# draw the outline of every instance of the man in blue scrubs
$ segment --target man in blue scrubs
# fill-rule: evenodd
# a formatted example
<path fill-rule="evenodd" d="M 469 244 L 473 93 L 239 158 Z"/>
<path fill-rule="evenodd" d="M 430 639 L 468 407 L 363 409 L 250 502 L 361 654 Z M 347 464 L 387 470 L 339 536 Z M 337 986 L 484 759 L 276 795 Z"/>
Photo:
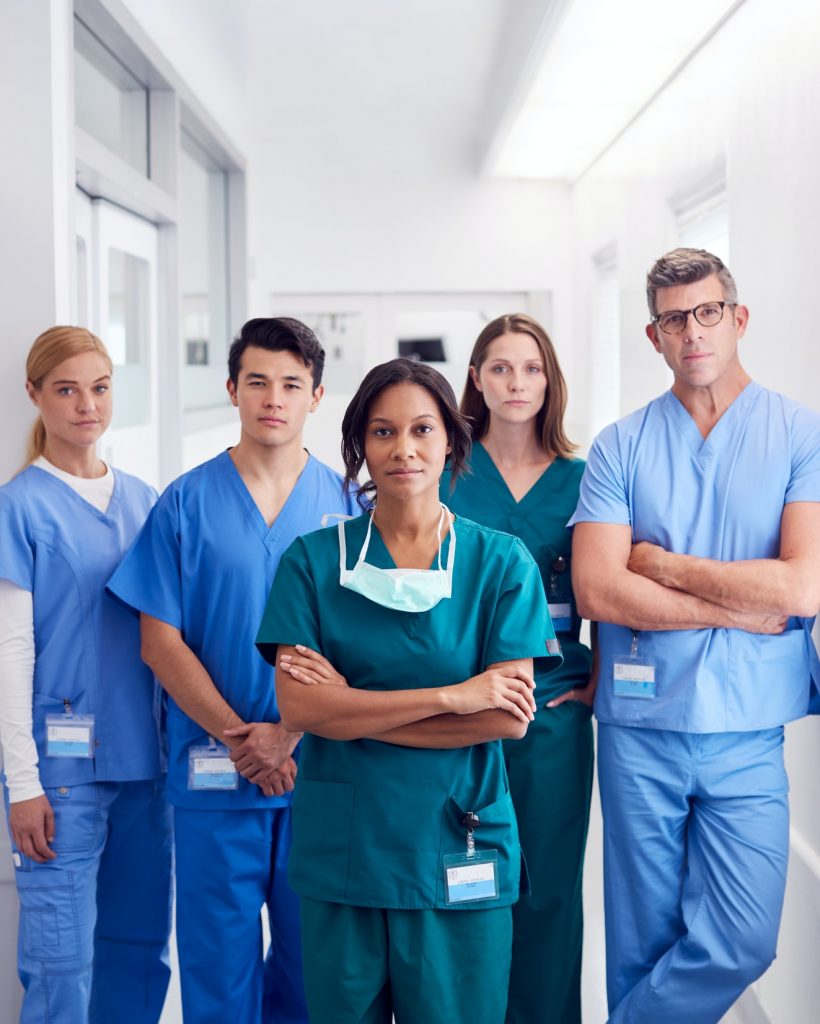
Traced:
<path fill-rule="evenodd" d="M 647 290 L 651 319 L 646 335 L 675 375 L 671 391 L 602 431 L 592 446 L 574 517 L 573 574 L 580 614 L 600 622 L 601 672 L 595 707 L 599 723 L 599 776 L 604 817 L 607 971 L 610 1024 L 710 1024 L 718 1021 L 747 986 L 765 971 L 775 955 L 788 858 L 788 783 L 783 761 L 783 724 L 807 713 L 811 688 L 820 678 L 810 631 L 820 600 L 820 416 L 752 381 L 739 362 L 738 347 L 750 317 L 723 262 L 702 250 L 678 249 L 659 259 L 648 274 Z"/>
<path fill-rule="evenodd" d="M 131 551 L 110 581 L 109 589 L 141 615 L 143 656 L 168 692 L 169 802 L 174 805 L 177 890 L 177 933 L 185 1024 L 211 1024 L 231 1020 L 247 1024 L 307 1022 L 302 981 L 297 899 L 286 882 L 286 866 L 291 843 L 290 801 L 296 772 L 296 736 L 280 726 L 274 691 L 274 671 L 255 650 L 254 638 L 281 555 L 298 535 L 320 528 L 327 519 L 358 512 L 339 475 L 308 454 L 301 444 L 306 417 L 319 405 L 324 352 L 312 332 L 296 319 L 254 319 L 245 325 L 230 350 L 228 392 L 241 417 L 241 438 L 237 446 L 180 477 L 163 493 Z M 261 907 L 267 904 L 273 940 L 266 961 L 262 963 Z"/>

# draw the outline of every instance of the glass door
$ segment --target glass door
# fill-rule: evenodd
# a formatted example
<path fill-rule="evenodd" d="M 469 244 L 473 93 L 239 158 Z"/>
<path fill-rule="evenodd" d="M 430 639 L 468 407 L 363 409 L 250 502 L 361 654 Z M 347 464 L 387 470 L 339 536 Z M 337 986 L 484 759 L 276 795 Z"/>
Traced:
<path fill-rule="evenodd" d="M 91 200 L 78 192 L 77 213 L 77 262 L 76 321 L 87 326 L 104 341 L 114 364 L 114 415 L 111 426 L 101 440 L 100 455 L 115 466 L 140 477 L 155 486 L 159 486 L 157 303 L 158 232 L 154 225 L 103 200 Z"/>

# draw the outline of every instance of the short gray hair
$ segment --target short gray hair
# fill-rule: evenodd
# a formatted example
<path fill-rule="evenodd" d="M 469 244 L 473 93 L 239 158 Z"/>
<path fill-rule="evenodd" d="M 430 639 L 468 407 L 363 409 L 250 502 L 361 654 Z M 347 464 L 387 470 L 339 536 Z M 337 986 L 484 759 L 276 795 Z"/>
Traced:
<path fill-rule="evenodd" d="M 723 288 L 725 302 L 730 305 L 737 305 L 737 289 L 736 284 L 729 270 L 719 258 L 705 250 L 688 248 L 677 248 L 659 258 L 652 267 L 647 276 L 646 286 L 647 298 L 650 313 L 653 317 L 657 315 L 657 290 L 663 288 L 695 283 L 716 274 Z"/>

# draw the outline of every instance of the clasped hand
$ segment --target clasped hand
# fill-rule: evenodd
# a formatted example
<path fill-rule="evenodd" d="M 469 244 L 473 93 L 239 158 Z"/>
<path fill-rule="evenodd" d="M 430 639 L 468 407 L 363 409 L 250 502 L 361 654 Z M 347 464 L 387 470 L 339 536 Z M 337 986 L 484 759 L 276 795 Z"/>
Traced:
<path fill-rule="evenodd" d="M 243 740 L 232 751 L 230 756 L 238 771 L 243 777 L 260 786 L 266 796 L 280 796 L 293 790 L 298 767 L 291 756 L 299 737 L 286 731 L 280 723 L 254 722 L 224 730 L 224 737 Z"/>

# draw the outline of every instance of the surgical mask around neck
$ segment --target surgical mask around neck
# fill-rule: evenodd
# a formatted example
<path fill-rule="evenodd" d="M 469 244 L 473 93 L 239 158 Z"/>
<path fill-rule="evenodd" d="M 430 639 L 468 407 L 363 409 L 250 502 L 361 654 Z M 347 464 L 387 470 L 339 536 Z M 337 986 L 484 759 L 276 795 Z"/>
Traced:
<path fill-rule="evenodd" d="M 346 543 L 344 522 L 338 524 L 340 556 L 340 585 L 384 607 L 403 612 L 425 612 L 436 606 L 442 599 L 451 597 L 456 538 L 453 521 L 448 509 L 442 504 L 442 511 L 437 530 L 437 535 L 439 542 L 436 569 L 401 568 L 385 569 L 369 564 L 365 560 L 370 540 L 373 518 L 371 513 L 364 542 L 356 564 L 351 571 L 346 568 Z M 442 546 L 441 533 L 445 515 L 449 522 L 450 544 L 446 568 L 442 568 Z"/>

